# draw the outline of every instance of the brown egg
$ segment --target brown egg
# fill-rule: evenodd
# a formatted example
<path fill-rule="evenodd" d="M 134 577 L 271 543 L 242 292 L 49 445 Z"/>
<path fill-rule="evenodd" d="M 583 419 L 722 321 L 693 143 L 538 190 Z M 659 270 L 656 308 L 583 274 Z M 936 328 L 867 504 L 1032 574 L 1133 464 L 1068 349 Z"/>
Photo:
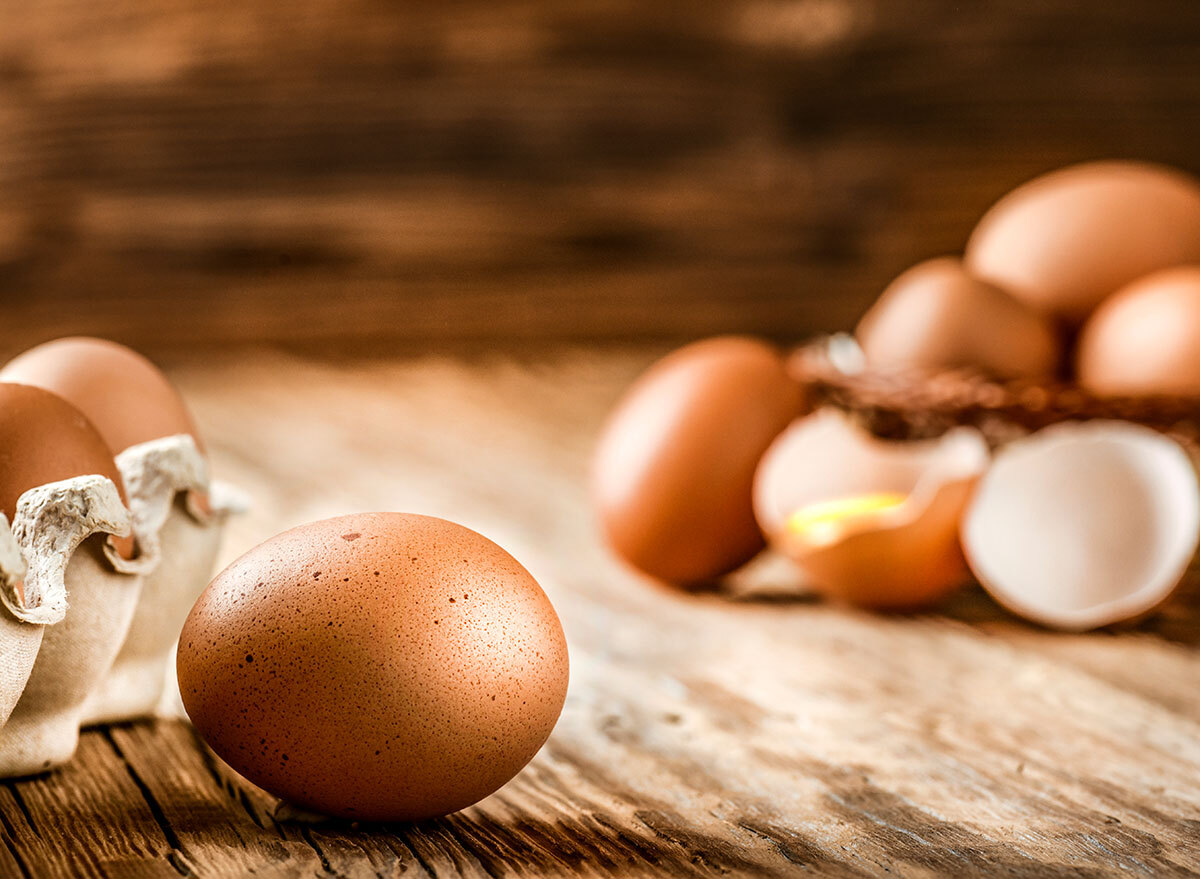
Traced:
<path fill-rule="evenodd" d="M 1155 270 L 1200 260 L 1200 181 L 1178 171 L 1149 163 L 1110 161 L 1076 165 L 1047 174 L 1013 190 L 987 212 L 971 235 L 964 258 L 971 273 L 996 283 L 1034 307 L 1078 324 L 1107 296 L 1128 283 Z"/>
<path fill-rule="evenodd" d="M 707 581 L 735 569 L 754 556 L 765 545 L 753 512 L 752 487 L 757 461 L 773 440 L 802 409 L 802 390 L 789 376 L 779 352 L 763 342 L 744 337 L 720 337 L 688 345 L 658 362 L 631 387 L 608 420 L 595 453 L 592 482 L 594 502 L 604 531 L 616 552 L 637 569 L 662 580 L 686 584 Z"/>
<path fill-rule="evenodd" d="M 1060 356 L 1059 339 L 1052 321 L 994 285 L 969 276 L 958 258 L 944 257 L 920 263 L 895 279 L 861 321 L 855 333 L 870 367 L 929 371 L 970 368 L 1004 379 L 1045 377 L 1054 373 Z"/>
<path fill-rule="evenodd" d="M 124 499 L 123 483 L 109 448 L 90 421 L 78 410 L 60 397 L 42 389 L 18 384 L 0 383 L 0 511 L 12 522 L 19 497 L 31 488 L 83 475 L 101 475 L 113 481 Z"/>
<path fill-rule="evenodd" d="M 482 799 L 513 777 L 533 756 L 550 734 L 564 702 L 568 676 L 567 646 L 556 613 L 534 578 L 502 548 L 471 530 L 438 518 L 394 513 L 365 513 L 320 521 L 289 530 L 252 549 L 218 575 L 201 596 L 184 625 L 178 653 L 178 677 L 185 708 L 199 732 L 220 756 L 253 782 L 303 809 L 353 819 L 408 820 L 448 814 Z"/>
<path fill-rule="evenodd" d="M 1187 266 L 1160 271 L 1132 283 L 1105 301 L 1084 326 L 1078 345 L 1076 369 L 1079 383 L 1093 393 L 1104 396 L 1200 395 L 1200 266 Z"/>
<path fill-rule="evenodd" d="M 57 394 L 75 406 L 91 420 L 115 454 L 141 442 L 184 433 L 190 434 L 203 452 L 203 445 L 181 397 L 156 366 L 137 352 L 111 341 L 86 337 L 67 337 L 47 342 L 25 351 L 0 369 L 0 380 L 41 387 Z"/>

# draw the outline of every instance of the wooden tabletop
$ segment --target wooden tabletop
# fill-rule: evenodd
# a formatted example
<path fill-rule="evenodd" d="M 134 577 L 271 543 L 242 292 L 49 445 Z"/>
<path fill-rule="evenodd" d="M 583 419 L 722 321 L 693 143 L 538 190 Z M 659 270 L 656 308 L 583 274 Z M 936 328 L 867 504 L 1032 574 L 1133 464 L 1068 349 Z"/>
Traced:
<path fill-rule="evenodd" d="M 232 524 L 223 555 L 227 561 L 286 526 L 350 511 L 388 509 L 444 515 L 489 535 L 517 556 L 541 582 L 561 615 L 571 648 L 572 680 L 564 712 L 549 743 L 519 776 L 491 798 L 450 818 L 404 826 L 307 825 L 274 820 L 271 798 L 240 780 L 205 749 L 183 721 L 139 723 L 86 732 L 74 763 L 47 776 L 0 785 L 0 876 L 373 876 L 824 875 L 1182 876 L 1200 873 L 1200 601 L 1186 601 L 1134 630 L 1073 636 L 1042 631 L 1007 616 L 977 591 L 965 592 L 940 615 L 883 618 L 806 600 L 737 601 L 715 594 L 687 595 L 643 582 L 616 564 L 600 544 L 584 496 L 588 452 L 605 409 L 655 351 L 558 349 L 536 356 L 426 357 L 345 366 L 262 352 L 182 367 L 175 373 L 208 437 L 217 473 L 253 494 L 255 510 Z"/>

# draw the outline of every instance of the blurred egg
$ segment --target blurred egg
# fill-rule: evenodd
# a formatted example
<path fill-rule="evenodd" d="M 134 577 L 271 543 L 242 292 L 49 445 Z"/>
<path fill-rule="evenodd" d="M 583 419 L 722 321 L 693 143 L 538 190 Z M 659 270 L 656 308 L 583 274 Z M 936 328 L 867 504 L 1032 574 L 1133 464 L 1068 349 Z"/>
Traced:
<path fill-rule="evenodd" d="M 765 544 L 753 514 L 752 483 L 758 460 L 777 434 L 801 411 L 802 395 L 799 385 L 789 376 L 779 351 L 761 341 L 740 337 L 718 337 L 689 345 L 660 360 L 629 389 L 607 422 L 596 449 L 592 477 L 593 499 L 603 528 L 613 549 L 636 569 L 664 581 L 689 584 L 711 580 L 733 570 L 752 558 Z"/>
<path fill-rule="evenodd" d="M 830 597 L 858 606 L 889 610 L 917 609 L 935 603 L 968 578 L 958 540 L 959 521 L 975 482 L 988 463 L 988 449 L 981 435 L 974 428 L 958 428 L 933 441 L 898 442 L 875 439 L 833 410 L 823 410 L 797 421 L 774 442 L 759 466 L 755 481 L 755 507 L 761 527 L 778 549 L 793 560 L 815 589 Z"/>
<path fill-rule="evenodd" d="M 977 370 L 1001 379 L 1046 377 L 1055 373 L 1060 356 L 1059 340 L 1053 322 L 994 285 L 970 276 L 957 258 L 943 257 L 920 263 L 895 279 L 861 321 L 855 333 L 869 366 L 877 368 L 934 371 L 965 368 Z"/>
<path fill-rule="evenodd" d="M 500 788 L 530 760 L 548 737 L 563 706 L 568 678 L 567 648 L 557 614 L 533 577 L 506 551 L 473 531 L 442 519 L 395 513 L 366 513 L 319 521 L 281 533 L 245 554 L 213 579 L 188 616 L 180 641 L 177 673 L 188 716 L 213 750 L 251 781 L 298 807 L 327 815 L 383 821 L 420 819 L 460 810 Z"/>
<path fill-rule="evenodd" d="M 146 358 L 129 348 L 108 340 L 86 337 L 68 337 L 47 342 L 25 351 L 0 369 L 0 380 L 41 387 L 58 395 L 76 407 L 90 419 L 115 454 L 133 445 L 154 439 L 188 433 L 202 451 L 203 445 L 182 399 L 160 370 Z"/>
<path fill-rule="evenodd" d="M 1134 619 L 1157 607 L 1175 591 L 1195 553 L 1200 532 L 1200 486 L 1190 458 L 1178 443 L 1149 429 L 1126 422 L 1099 421 L 1056 425 L 1004 447 L 981 482 L 962 524 L 962 542 L 972 570 L 993 598 L 1014 612 L 1043 625 L 1077 631 Z"/>
<path fill-rule="evenodd" d="M 1078 382 L 1087 390 L 1102 396 L 1200 395 L 1200 265 L 1162 270 L 1134 282 L 1107 299 L 1084 325 L 1078 344 L 1076 367 Z"/>
<path fill-rule="evenodd" d="M 1133 280 L 1161 268 L 1200 261 L 1200 181 L 1174 169 L 1142 162 L 1110 161 L 1076 165 L 1038 177 L 1005 195 L 985 214 L 970 237 L 965 256 L 968 271 L 997 284 L 1034 307 L 1076 323 L 1082 321 L 1106 296 Z"/>

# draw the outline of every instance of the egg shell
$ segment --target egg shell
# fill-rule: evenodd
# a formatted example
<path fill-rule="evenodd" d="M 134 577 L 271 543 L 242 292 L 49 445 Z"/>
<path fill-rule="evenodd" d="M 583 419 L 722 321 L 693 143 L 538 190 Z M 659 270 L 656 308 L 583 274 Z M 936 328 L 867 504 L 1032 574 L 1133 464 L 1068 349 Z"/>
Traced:
<path fill-rule="evenodd" d="M 934 440 L 899 442 L 876 439 L 830 408 L 798 420 L 774 442 L 760 464 L 755 482 L 755 506 L 760 523 L 778 550 L 793 560 L 816 591 L 849 604 L 881 610 L 910 610 L 930 606 L 945 597 L 968 578 L 958 539 L 959 522 L 979 474 L 986 468 L 989 454 L 984 438 L 974 428 L 958 428 Z M 904 503 L 885 513 L 847 519 L 834 528 L 824 529 L 818 541 L 788 532 L 786 521 L 791 514 L 812 504 L 881 492 L 904 495 Z"/>
<path fill-rule="evenodd" d="M 0 382 L 0 512 L 12 520 L 21 494 L 32 488 L 84 475 L 100 475 L 113 481 L 123 502 L 127 503 L 124 484 L 110 449 L 94 426 L 81 412 L 59 396 L 37 387 Z M 110 542 L 123 558 L 131 558 L 136 552 L 133 538 L 113 536 Z"/>
<path fill-rule="evenodd" d="M 480 800 L 508 781 L 530 760 L 549 735 L 564 703 L 568 677 L 567 647 L 557 615 L 536 581 L 510 554 L 476 532 L 439 518 L 395 513 L 366 513 L 319 521 L 287 531 L 254 548 L 218 575 L 202 594 L 184 625 L 178 652 L 178 679 L 186 711 L 203 737 L 222 758 L 256 784 L 304 810 L 352 819 L 411 820 L 451 813 Z"/>
<path fill-rule="evenodd" d="M 11 520 L 16 510 L 18 498 L 28 489 L 78 476 L 97 474 L 111 479 L 124 498 L 123 483 L 111 451 L 93 425 L 80 411 L 58 396 L 39 388 L 0 382 L 0 510 Z"/>
<path fill-rule="evenodd" d="M 592 494 L 598 518 L 614 551 L 636 569 L 664 581 L 687 584 L 709 581 L 741 566 L 763 548 L 764 540 L 753 515 L 752 480 L 760 457 L 778 433 L 803 410 L 801 387 L 788 375 L 783 358 L 774 346 L 746 337 L 717 337 L 682 347 L 655 364 L 628 390 L 608 420 L 595 451 L 592 473 Z"/>
<path fill-rule="evenodd" d="M 0 380 L 40 387 L 59 395 L 80 410 L 91 420 L 114 454 L 145 441 L 185 433 L 190 434 L 201 451 L 205 448 L 183 400 L 157 366 L 135 351 L 112 341 L 88 337 L 66 337 L 43 343 L 22 353 L 0 369 Z"/>
<path fill-rule="evenodd" d="M 962 524 L 962 542 L 972 570 L 989 593 L 1000 603 L 1026 619 L 1052 627 L 1076 632 L 1137 619 L 1164 603 L 1177 589 L 1200 541 L 1200 484 L 1192 460 L 1178 443 L 1145 427 L 1125 422 L 1097 421 L 1058 424 L 1005 446 L 981 481 Z"/>
<path fill-rule="evenodd" d="M 1200 261 L 1200 181 L 1174 169 L 1142 162 L 1108 161 L 1072 166 L 1038 177 L 1006 195 L 985 214 L 970 237 L 964 256 L 970 272 L 995 283 L 1032 306 L 1078 324 L 1106 297 L 1132 280 L 1162 268 Z"/>
<path fill-rule="evenodd" d="M 1002 379 L 1049 377 L 1055 372 L 1060 358 L 1060 344 L 1054 322 L 996 286 L 969 275 L 958 258 L 942 257 L 918 264 L 894 279 L 855 330 L 868 365 L 875 368 L 932 371 L 971 368 Z"/>
<path fill-rule="evenodd" d="M 1186 266 L 1156 272 L 1125 287 L 1104 302 L 1084 326 L 1078 343 L 1076 368 L 1079 384 L 1099 396 L 1200 395 L 1200 266 Z"/>

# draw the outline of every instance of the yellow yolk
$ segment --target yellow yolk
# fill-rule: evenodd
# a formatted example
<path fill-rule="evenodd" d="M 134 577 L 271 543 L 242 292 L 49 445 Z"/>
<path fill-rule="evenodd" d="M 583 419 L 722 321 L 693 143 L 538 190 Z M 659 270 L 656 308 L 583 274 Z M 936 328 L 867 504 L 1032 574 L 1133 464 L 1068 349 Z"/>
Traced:
<path fill-rule="evenodd" d="M 894 510 L 905 502 L 906 495 L 894 492 L 874 492 L 813 503 L 793 512 L 786 521 L 786 529 L 790 534 L 816 542 L 820 542 L 835 536 L 842 526 L 855 520 Z"/>

